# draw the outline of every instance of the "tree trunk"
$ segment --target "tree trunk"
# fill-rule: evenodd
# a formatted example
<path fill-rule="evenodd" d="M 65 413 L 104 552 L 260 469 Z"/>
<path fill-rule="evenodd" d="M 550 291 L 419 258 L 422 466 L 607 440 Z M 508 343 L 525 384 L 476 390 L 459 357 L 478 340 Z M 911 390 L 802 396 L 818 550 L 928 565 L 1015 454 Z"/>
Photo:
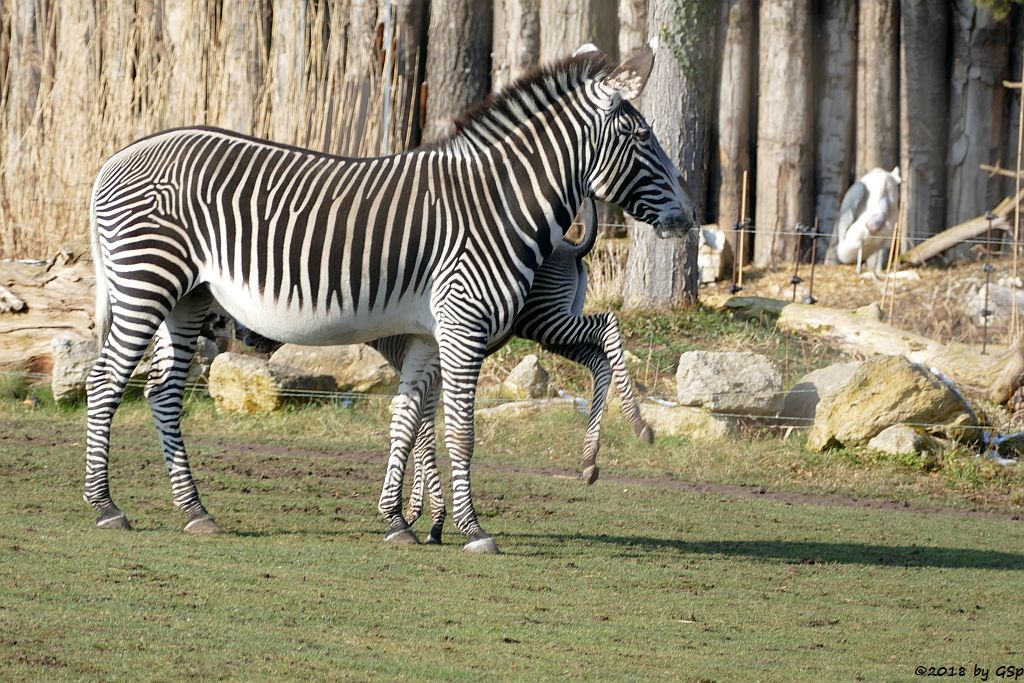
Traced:
<path fill-rule="evenodd" d="M 211 8 L 206 3 L 165 0 L 163 7 L 164 40 L 171 57 L 170 78 L 165 126 L 170 127 L 210 122 L 208 111 L 211 58 L 207 48 L 216 44 L 213 32 L 215 26 Z"/>
<path fill-rule="evenodd" d="M 40 88 L 42 69 L 40 43 L 46 27 L 35 2 L 20 2 L 16 0 L 8 0 L 7 10 L 11 17 L 11 32 L 9 66 L 9 91 L 6 113 L 8 163 L 10 163 L 33 119 Z"/>
<path fill-rule="evenodd" d="M 490 3 L 473 0 L 440 0 L 432 3 L 429 23 L 427 65 L 427 117 L 423 133 L 423 142 L 430 142 L 451 133 L 453 120 L 470 105 L 484 99 L 489 92 L 490 56 L 492 30 L 492 9 Z"/>
<path fill-rule="evenodd" d="M 948 166 L 948 199 L 946 215 L 946 224 L 955 224 L 982 213 L 997 201 L 1002 190 L 1002 183 L 990 182 L 986 174 L 980 171 L 980 165 L 991 163 L 998 158 L 1002 139 L 1004 89 L 1000 83 L 1007 75 L 1009 35 L 1007 20 L 995 20 L 989 11 L 978 7 L 970 0 L 958 0 L 954 3 L 952 19 L 953 43 L 953 64 L 950 92 Z"/>
<path fill-rule="evenodd" d="M 715 32 L 707 29 L 713 25 L 718 5 L 717 0 L 709 0 L 679 5 L 670 0 L 652 0 L 648 20 L 648 34 L 663 37 L 655 53 L 654 67 L 643 97 L 643 109 L 667 155 L 677 164 L 697 203 L 704 197 L 707 183 L 707 141 Z M 694 230 L 689 238 L 658 239 L 650 227 L 639 223 L 634 226 L 627 265 L 624 301 L 627 308 L 649 308 L 696 303 L 699 276 L 697 265 L 697 234 Z"/>
<path fill-rule="evenodd" d="M 1022 96 L 1024 92 L 1020 89 L 1008 89 L 1006 95 L 1006 131 L 1004 149 L 1001 155 L 1002 167 L 1015 171 L 1017 160 L 1018 132 Z M 1014 5 L 1010 19 L 1011 35 L 1007 80 L 1014 82 L 1024 81 L 1024 11 L 1024 7 Z M 1002 195 L 1014 194 L 1016 190 L 1016 181 L 1012 178 L 1004 178 Z"/>
<path fill-rule="evenodd" d="M 627 60 L 646 45 L 648 41 L 647 30 L 647 0 L 619 0 L 618 9 L 619 32 L 618 37 L 618 53 L 620 62 Z"/>
<path fill-rule="evenodd" d="M 584 43 L 593 43 L 614 62 L 618 60 L 617 16 L 618 0 L 540 0 L 540 16 L 541 36 L 540 57 L 541 63 L 549 63 L 567 57 Z"/>
<path fill-rule="evenodd" d="M 270 137 L 276 141 L 291 144 L 303 144 L 307 140 L 304 101 L 306 87 L 307 23 L 306 4 L 301 0 L 286 2 L 274 2 L 270 42 L 270 54 L 268 63 L 270 91 Z"/>
<path fill-rule="evenodd" d="M 214 119 L 220 126 L 243 133 L 259 133 L 258 120 L 260 109 L 260 93 L 267 62 L 265 17 L 262 3 L 253 4 L 239 0 L 226 0 L 223 4 L 218 39 L 219 47 L 217 81 L 215 87 Z"/>
<path fill-rule="evenodd" d="M 717 195 L 717 222 L 729 237 L 734 254 L 738 254 L 738 232 L 731 228 L 742 219 L 740 215 L 743 191 L 742 182 L 744 171 L 750 171 L 751 153 L 751 100 L 752 96 L 755 6 L 753 0 L 724 0 L 722 7 L 724 22 L 724 32 L 717 118 L 719 179 Z M 748 173 L 748 200 L 750 195 L 749 180 L 753 176 Z M 745 262 L 747 255 L 740 255 Z"/>
<path fill-rule="evenodd" d="M 898 0 L 872 0 L 860 3 L 857 84 L 857 132 L 856 173 L 858 177 L 878 166 L 890 172 L 898 162 L 898 107 L 899 97 L 898 84 L 899 62 L 898 39 L 899 26 L 898 13 Z"/>
<path fill-rule="evenodd" d="M 823 259 L 830 243 L 829 236 L 833 233 L 842 197 L 851 184 L 854 166 L 855 107 L 857 78 L 857 3 L 853 0 L 835 0 L 819 5 L 817 33 L 817 42 L 823 52 L 815 59 L 820 65 L 817 74 L 818 109 L 816 120 L 816 193 L 815 211 L 823 237 L 818 240 L 818 258 Z"/>
<path fill-rule="evenodd" d="M 813 198 L 812 157 L 812 128 L 813 104 L 810 96 L 811 74 L 810 43 L 810 8 L 808 0 L 765 0 L 760 7 L 760 46 L 757 151 L 755 263 L 760 267 L 794 259 L 797 224 L 809 224 Z"/>
<path fill-rule="evenodd" d="M 385 75 L 390 101 L 387 122 L 381 153 L 395 153 L 418 146 L 420 138 L 420 85 L 425 75 L 425 5 L 419 0 L 383 0 L 381 11 L 390 11 L 391 39 L 386 43 Z"/>
<path fill-rule="evenodd" d="M 948 95 L 948 5 L 924 0 L 903 0 L 901 15 L 900 137 L 901 141 L 902 173 L 901 198 L 906 216 L 905 235 L 911 245 L 945 229 L 946 143 Z"/>
<path fill-rule="evenodd" d="M 539 0 L 495 0 L 495 8 L 493 26 L 492 77 L 492 89 L 496 91 L 511 83 L 538 64 L 540 53 L 540 45 Z"/>

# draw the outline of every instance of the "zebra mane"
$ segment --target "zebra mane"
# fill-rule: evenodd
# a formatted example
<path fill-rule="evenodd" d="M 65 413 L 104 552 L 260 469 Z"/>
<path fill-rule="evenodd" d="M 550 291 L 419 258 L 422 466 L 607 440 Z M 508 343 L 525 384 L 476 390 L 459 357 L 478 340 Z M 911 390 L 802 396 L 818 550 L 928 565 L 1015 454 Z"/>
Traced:
<path fill-rule="evenodd" d="M 543 109 L 589 80 L 610 72 L 613 67 L 604 54 L 598 51 L 588 51 L 533 69 L 496 93 L 466 109 L 454 121 L 453 133 L 434 142 L 428 147 L 439 147 L 460 139 L 480 124 L 495 123 L 498 118 L 515 121 L 521 120 L 524 109 L 532 113 Z M 499 129 L 507 126 L 498 122 Z"/>

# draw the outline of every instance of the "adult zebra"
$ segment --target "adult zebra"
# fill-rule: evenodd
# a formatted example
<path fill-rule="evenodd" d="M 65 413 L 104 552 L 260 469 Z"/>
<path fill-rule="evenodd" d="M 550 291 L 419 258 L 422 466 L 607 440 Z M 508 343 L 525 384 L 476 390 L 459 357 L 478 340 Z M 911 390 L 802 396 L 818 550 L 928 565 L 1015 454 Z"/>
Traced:
<path fill-rule="evenodd" d="M 628 99 L 640 94 L 650 72 L 654 55 L 649 48 L 613 71 L 598 53 L 575 56 L 523 79 L 459 121 L 455 135 L 428 149 L 381 158 L 350 159 L 272 143 L 216 129 L 194 128 L 166 131 L 133 143 L 104 163 L 92 191 L 91 214 L 97 278 L 97 326 L 103 346 L 89 378 L 85 499 L 95 507 L 100 528 L 130 528 L 125 515 L 110 498 L 108 468 L 110 425 L 131 372 L 155 335 L 154 359 L 146 393 L 155 417 L 176 504 L 188 515 L 186 531 L 205 532 L 220 530 L 201 502 L 190 471 L 180 429 L 185 374 L 203 318 L 213 299 L 244 325 L 266 337 L 303 344 L 349 344 L 399 334 L 409 335 L 392 422 L 389 462 L 405 462 L 420 422 L 423 403 L 439 376 L 443 387 L 447 444 L 452 463 L 453 514 L 470 550 L 497 551 L 492 538 L 480 527 L 472 502 L 470 474 L 476 384 L 487 341 L 503 334 L 523 304 L 537 268 L 563 239 L 574 209 L 587 194 L 618 205 L 664 235 L 686 232 L 694 223 L 693 208 L 681 188 L 678 172 Z M 383 512 L 390 525 L 403 524 L 400 500 Z M 400 467 L 389 467 L 388 478 L 401 483 Z"/>
<path fill-rule="evenodd" d="M 538 270 L 524 305 L 504 337 L 492 341 L 487 348 L 488 355 L 501 348 L 513 334 L 542 344 L 547 350 L 584 365 L 592 374 L 594 382 L 587 432 L 584 440 L 582 477 L 589 485 L 597 479 L 599 471 L 596 460 L 600 447 L 601 429 L 607 392 L 614 377 L 622 402 L 622 411 L 639 438 L 653 444 L 653 430 L 642 418 L 624 356 L 621 332 L 614 313 L 581 314 L 587 287 L 587 272 L 582 260 L 592 249 L 597 237 L 597 217 L 593 199 L 588 196 L 581 207 L 584 229 L 583 237 L 577 245 L 564 240 Z M 440 543 L 445 519 L 447 514 L 440 477 L 436 464 L 436 440 L 434 428 L 437 393 L 427 397 L 412 453 L 415 466 L 408 513 L 403 517 L 407 525 L 413 524 L 422 513 L 425 496 L 429 494 L 432 522 L 428 543 Z M 401 368 L 406 344 L 406 336 L 392 336 L 370 343 L 397 368 Z M 388 530 L 386 540 L 415 543 L 420 542 L 410 527 L 397 526 Z M 393 504 L 393 497 L 401 495 L 401 486 L 391 487 L 385 485 L 381 495 L 381 505 L 386 508 Z"/>

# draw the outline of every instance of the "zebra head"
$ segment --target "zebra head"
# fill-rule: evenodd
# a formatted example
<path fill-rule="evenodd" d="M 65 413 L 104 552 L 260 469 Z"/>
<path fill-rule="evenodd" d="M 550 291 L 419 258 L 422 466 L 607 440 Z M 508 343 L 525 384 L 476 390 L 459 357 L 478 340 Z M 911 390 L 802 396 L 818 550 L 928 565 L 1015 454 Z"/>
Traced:
<path fill-rule="evenodd" d="M 636 98 L 642 92 L 653 67 L 654 51 L 649 46 L 609 73 L 598 76 L 594 81 L 595 92 L 599 101 L 596 134 L 596 156 L 590 181 L 591 191 L 596 198 L 617 205 L 634 218 L 653 226 L 659 237 L 682 236 L 698 225 L 697 209 L 676 166 L 664 151 L 646 119 L 628 100 Z"/>

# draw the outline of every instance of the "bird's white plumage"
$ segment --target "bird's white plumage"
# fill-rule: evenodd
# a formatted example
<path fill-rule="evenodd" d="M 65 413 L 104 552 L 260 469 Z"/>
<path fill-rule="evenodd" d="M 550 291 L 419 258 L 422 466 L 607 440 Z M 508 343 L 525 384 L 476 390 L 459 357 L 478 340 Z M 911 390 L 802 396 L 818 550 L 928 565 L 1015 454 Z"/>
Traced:
<path fill-rule="evenodd" d="M 837 226 L 836 257 L 840 263 L 848 264 L 857 263 L 859 269 L 861 262 L 887 246 L 891 238 L 896 222 L 898 212 L 901 177 L 897 166 L 891 173 L 879 168 L 873 169 L 860 178 L 859 182 L 867 192 L 867 198 L 859 212 L 852 217 L 852 222 L 844 225 L 842 220 Z"/>

